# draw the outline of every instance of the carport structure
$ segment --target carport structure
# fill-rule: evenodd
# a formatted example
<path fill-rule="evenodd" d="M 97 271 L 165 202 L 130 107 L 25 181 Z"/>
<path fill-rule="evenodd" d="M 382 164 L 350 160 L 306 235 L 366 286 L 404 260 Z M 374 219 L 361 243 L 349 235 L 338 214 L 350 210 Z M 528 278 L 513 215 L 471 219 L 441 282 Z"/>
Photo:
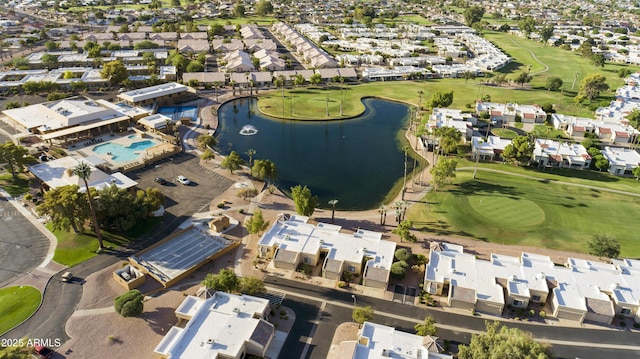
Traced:
<path fill-rule="evenodd" d="M 208 261 L 218 258 L 237 247 L 241 243 L 217 236 L 206 230 L 194 226 L 190 226 L 171 235 L 152 246 L 128 258 L 130 263 L 144 273 L 154 278 L 166 288 L 171 286 L 188 276 Z"/>

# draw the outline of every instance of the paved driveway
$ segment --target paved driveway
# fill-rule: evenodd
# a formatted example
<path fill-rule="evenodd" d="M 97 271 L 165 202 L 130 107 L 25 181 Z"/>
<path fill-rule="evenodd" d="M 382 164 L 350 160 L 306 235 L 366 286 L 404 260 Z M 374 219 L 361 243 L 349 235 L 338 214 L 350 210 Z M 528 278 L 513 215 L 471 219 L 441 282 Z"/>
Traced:
<path fill-rule="evenodd" d="M 12 280 L 38 266 L 44 259 L 47 253 L 49 246 L 49 240 L 35 227 L 5 198 L 0 196 L 0 286 L 7 284 Z"/>

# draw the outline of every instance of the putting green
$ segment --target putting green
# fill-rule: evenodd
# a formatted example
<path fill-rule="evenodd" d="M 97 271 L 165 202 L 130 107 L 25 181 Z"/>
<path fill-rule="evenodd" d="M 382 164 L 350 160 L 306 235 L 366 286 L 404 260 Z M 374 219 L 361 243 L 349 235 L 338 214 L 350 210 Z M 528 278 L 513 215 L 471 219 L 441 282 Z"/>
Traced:
<path fill-rule="evenodd" d="M 466 197 L 470 206 L 477 214 L 488 222 L 494 223 L 502 228 L 509 229 L 520 229 L 527 226 L 532 226 L 540 224 L 545 220 L 545 212 L 535 203 L 529 200 L 516 197 L 512 197 L 497 195 L 472 195 Z"/>

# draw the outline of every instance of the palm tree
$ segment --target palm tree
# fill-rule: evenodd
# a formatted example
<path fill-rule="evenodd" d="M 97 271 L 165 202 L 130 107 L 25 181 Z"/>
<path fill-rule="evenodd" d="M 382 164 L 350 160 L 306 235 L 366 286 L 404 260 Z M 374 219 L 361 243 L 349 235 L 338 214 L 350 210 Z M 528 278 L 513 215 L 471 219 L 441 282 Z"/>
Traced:
<path fill-rule="evenodd" d="M 332 216 L 331 221 L 333 224 L 334 220 L 335 206 L 338 202 L 338 200 L 337 199 L 333 199 L 329 201 L 328 200 L 328 204 L 332 206 Z"/>
<path fill-rule="evenodd" d="M 251 148 L 247 150 L 246 153 L 248 155 L 249 159 L 249 167 L 252 167 L 252 160 L 254 155 L 255 157 L 256 151 L 256 150 Z"/>
<path fill-rule="evenodd" d="M 73 168 L 73 173 L 83 180 L 85 187 L 87 195 L 87 199 L 89 204 L 95 231 L 99 244 L 98 252 L 104 249 L 103 241 L 102 238 L 97 217 L 93 203 L 93 201 L 88 183 L 91 173 L 91 168 L 89 164 L 85 162 L 80 162 L 77 166 Z"/>

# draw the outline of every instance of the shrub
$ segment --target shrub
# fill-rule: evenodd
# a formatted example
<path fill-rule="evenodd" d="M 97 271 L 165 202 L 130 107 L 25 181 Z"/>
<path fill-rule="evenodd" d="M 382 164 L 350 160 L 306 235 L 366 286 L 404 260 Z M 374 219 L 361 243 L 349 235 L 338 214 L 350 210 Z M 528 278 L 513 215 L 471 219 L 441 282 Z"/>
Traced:
<path fill-rule="evenodd" d="M 640 324 L 638 323 L 634 323 L 633 326 L 635 329 L 639 329 L 640 328 Z"/>
<path fill-rule="evenodd" d="M 403 261 L 399 261 L 392 264 L 390 270 L 392 276 L 396 279 L 402 280 L 405 277 L 407 268 L 409 267 L 407 263 Z"/>
<path fill-rule="evenodd" d="M 343 288 L 346 287 L 346 283 L 342 281 L 339 281 L 337 284 L 337 285 L 339 288 Z"/>
<path fill-rule="evenodd" d="M 622 321 L 621 320 L 620 325 L 621 327 L 625 327 L 626 326 L 626 322 Z"/>
<path fill-rule="evenodd" d="M 411 250 L 407 248 L 400 248 L 396 250 L 394 255 L 395 257 L 398 261 L 408 262 L 409 260 L 412 256 Z"/>
<path fill-rule="evenodd" d="M 416 265 L 423 265 L 427 263 L 427 258 L 425 255 L 419 254 L 414 254 L 413 256 L 413 260 Z"/>
<path fill-rule="evenodd" d="M 528 314 L 531 318 L 532 317 L 535 315 L 535 312 L 532 308 L 531 310 L 529 310 Z"/>
<path fill-rule="evenodd" d="M 237 211 L 241 214 L 244 214 L 245 213 L 245 209 L 244 208 L 241 208 Z"/>
<path fill-rule="evenodd" d="M 545 319 L 546 317 L 546 312 L 544 310 L 540 310 L 539 315 L 542 319 Z"/>
<path fill-rule="evenodd" d="M 257 189 L 253 188 L 244 188 L 237 191 L 236 196 L 245 199 L 248 197 L 251 198 L 257 196 L 258 193 Z"/>
<path fill-rule="evenodd" d="M 217 204 L 217 208 L 221 208 L 220 209 L 225 207 L 226 203 L 225 205 L 225 202 L 221 202 Z"/>
<path fill-rule="evenodd" d="M 29 201 L 33 199 L 33 196 L 29 193 L 25 195 L 24 198 L 25 200 Z"/>
<path fill-rule="evenodd" d="M 135 289 L 121 295 L 116 298 L 114 303 L 115 311 L 120 314 L 124 317 L 136 316 L 142 313 L 143 309 L 143 303 L 144 297 L 140 291 Z"/>

